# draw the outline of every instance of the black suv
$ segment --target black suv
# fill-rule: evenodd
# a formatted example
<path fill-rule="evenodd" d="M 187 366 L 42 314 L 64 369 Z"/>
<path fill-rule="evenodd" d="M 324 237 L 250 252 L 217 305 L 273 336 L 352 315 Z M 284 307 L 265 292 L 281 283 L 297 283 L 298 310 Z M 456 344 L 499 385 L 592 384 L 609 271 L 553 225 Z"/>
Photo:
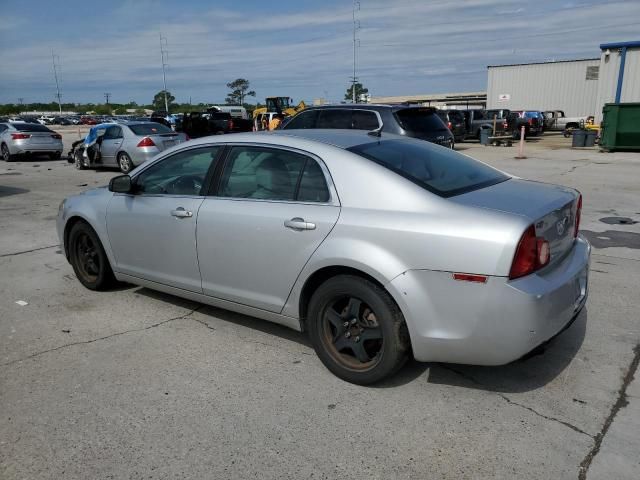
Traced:
<path fill-rule="evenodd" d="M 327 105 L 307 108 L 290 119 L 281 129 L 348 129 L 371 130 L 379 129 L 382 124 L 382 132 L 417 138 L 448 147 L 453 148 L 455 143 L 453 135 L 437 114 L 435 108 L 400 105 L 356 104 L 345 104 L 343 105 Z"/>

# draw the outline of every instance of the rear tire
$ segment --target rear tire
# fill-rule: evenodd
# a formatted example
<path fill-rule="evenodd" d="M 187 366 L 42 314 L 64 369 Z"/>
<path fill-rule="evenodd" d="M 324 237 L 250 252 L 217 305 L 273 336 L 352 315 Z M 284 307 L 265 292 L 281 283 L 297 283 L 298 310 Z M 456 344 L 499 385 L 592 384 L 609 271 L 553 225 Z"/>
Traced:
<path fill-rule="evenodd" d="M 6 162 L 10 162 L 14 160 L 15 160 L 15 155 L 11 154 L 7 145 L 3 143 L 0 148 L 0 152 L 3 160 Z"/>
<path fill-rule="evenodd" d="M 86 222 L 78 222 L 72 227 L 68 237 L 68 242 L 69 260 L 79 281 L 87 288 L 93 290 L 106 290 L 115 283 L 115 278 L 104 249 L 95 231 Z"/>
<path fill-rule="evenodd" d="M 312 345 L 323 364 L 334 374 L 345 381 L 361 385 L 373 384 L 395 373 L 407 360 L 409 349 L 409 337 L 403 315 L 389 294 L 383 288 L 368 280 L 354 275 L 340 275 L 327 280 L 314 292 L 309 304 L 307 325 Z"/>
<path fill-rule="evenodd" d="M 118 154 L 118 165 L 122 173 L 127 174 L 134 168 L 133 164 L 131 159 L 126 152 L 122 152 Z"/>

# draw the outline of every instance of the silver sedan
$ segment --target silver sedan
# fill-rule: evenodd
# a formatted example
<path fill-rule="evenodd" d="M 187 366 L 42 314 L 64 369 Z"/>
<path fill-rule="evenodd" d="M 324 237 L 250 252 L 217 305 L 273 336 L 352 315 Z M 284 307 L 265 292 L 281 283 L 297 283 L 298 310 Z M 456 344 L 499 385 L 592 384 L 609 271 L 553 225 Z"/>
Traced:
<path fill-rule="evenodd" d="M 110 185 L 67 198 L 60 206 L 57 225 L 61 244 L 81 283 L 89 289 L 104 290 L 115 281 L 129 282 L 306 331 L 321 361 L 337 376 L 361 385 L 376 382 L 398 370 L 411 353 L 417 360 L 499 366 L 517 359 L 563 330 L 578 314 L 586 302 L 590 246 L 578 232 L 582 202 L 580 193 L 570 188 L 518 179 L 457 152 L 422 141 L 373 132 L 305 130 L 201 138 L 169 150 L 129 174 L 113 178 Z"/>
<path fill-rule="evenodd" d="M 123 173 L 128 173 L 134 168 L 151 159 L 164 150 L 189 140 L 185 133 L 177 133 L 164 125 L 154 122 L 125 122 L 121 123 L 105 123 L 93 126 L 84 142 L 76 142 L 70 155 L 77 169 L 118 166 Z"/>
<path fill-rule="evenodd" d="M 8 162 L 16 159 L 18 155 L 47 154 L 52 159 L 57 159 L 61 158 L 63 147 L 62 136 L 43 125 L 23 122 L 0 123 L 0 152 L 3 160 Z"/>

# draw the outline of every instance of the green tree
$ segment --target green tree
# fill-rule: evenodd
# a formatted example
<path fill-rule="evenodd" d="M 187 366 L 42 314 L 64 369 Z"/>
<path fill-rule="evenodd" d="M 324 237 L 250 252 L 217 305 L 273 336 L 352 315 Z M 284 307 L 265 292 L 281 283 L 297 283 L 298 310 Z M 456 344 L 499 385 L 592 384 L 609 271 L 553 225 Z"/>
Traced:
<path fill-rule="evenodd" d="M 227 87 L 232 90 L 227 96 L 225 100 L 227 104 L 236 105 L 244 105 L 244 101 L 246 96 L 255 96 L 256 94 L 254 90 L 249 90 L 250 86 L 250 82 L 247 79 L 239 78 L 227 84 Z"/>
<path fill-rule="evenodd" d="M 161 90 L 154 96 L 152 104 L 154 110 L 160 110 L 165 111 L 165 91 Z M 172 103 L 174 102 L 175 98 L 169 91 L 166 91 L 166 96 L 167 104 L 170 108 Z"/>
<path fill-rule="evenodd" d="M 97 115 L 110 115 L 112 114 L 112 110 L 110 105 L 107 105 L 101 104 L 95 106 L 94 110 Z"/>
<path fill-rule="evenodd" d="M 360 103 L 360 94 L 368 94 L 368 89 L 364 87 L 361 83 L 357 82 L 355 85 L 355 93 L 356 103 Z M 352 83 L 347 89 L 345 95 L 345 100 L 353 100 L 353 90 L 354 86 Z"/>

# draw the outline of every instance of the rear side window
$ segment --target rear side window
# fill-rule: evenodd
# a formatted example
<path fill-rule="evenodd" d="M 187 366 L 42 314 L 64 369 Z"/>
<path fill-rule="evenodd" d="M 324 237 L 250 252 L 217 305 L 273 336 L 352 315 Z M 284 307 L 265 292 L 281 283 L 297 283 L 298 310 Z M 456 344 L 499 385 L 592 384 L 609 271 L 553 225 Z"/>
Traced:
<path fill-rule="evenodd" d="M 128 126 L 135 135 L 142 136 L 161 134 L 168 133 L 174 133 L 169 127 L 158 123 L 152 122 L 148 122 L 143 124 L 131 125 Z"/>
<path fill-rule="evenodd" d="M 308 159 L 300 181 L 299 191 L 297 199 L 298 201 L 307 202 L 321 202 L 325 203 L 329 201 L 330 196 L 325 177 L 318 163 L 312 159 Z"/>
<path fill-rule="evenodd" d="M 441 130 L 445 130 L 446 126 L 437 114 L 431 109 L 412 108 L 408 109 L 400 110 L 394 113 L 403 129 L 416 132 L 429 132 Z"/>
<path fill-rule="evenodd" d="M 13 126 L 16 130 L 26 132 L 51 132 L 51 130 L 45 126 L 40 124 L 24 123 L 13 123 Z"/>
<path fill-rule="evenodd" d="M 308 110 L 300 113 L 290 120 L 283 128 L 286 129 L 312 129 L 316 127 L 316 120 L 318 116 L 319 110 Z"/>
<path fill-rule="evenodd" d="M 359 110 L 354 110 L 352 115 L 352 119 L 353 129 L 364 130 L 373 130 L 379 128 L 379 123 L 378 118 L 375 112 L 371 111 Z"/>
<path fill-rule="evenodd" d="M 348 109 L 327 109 L 325 110 L 320 110 L 320 113 L 316 128 L 337 129 L 352 129 L 352 110 Z"/>
<path fill-rule="evenodd" d="M 429 191 L 443 197 L 449 197 L 495 184 L 510 179 L 505 174 L 487 165 L 452 150 L 435 146 L 426 142 L 394 139 L 368 143 L 352 147 L 347 150 L 373 161 L 404 177 Z"/>

